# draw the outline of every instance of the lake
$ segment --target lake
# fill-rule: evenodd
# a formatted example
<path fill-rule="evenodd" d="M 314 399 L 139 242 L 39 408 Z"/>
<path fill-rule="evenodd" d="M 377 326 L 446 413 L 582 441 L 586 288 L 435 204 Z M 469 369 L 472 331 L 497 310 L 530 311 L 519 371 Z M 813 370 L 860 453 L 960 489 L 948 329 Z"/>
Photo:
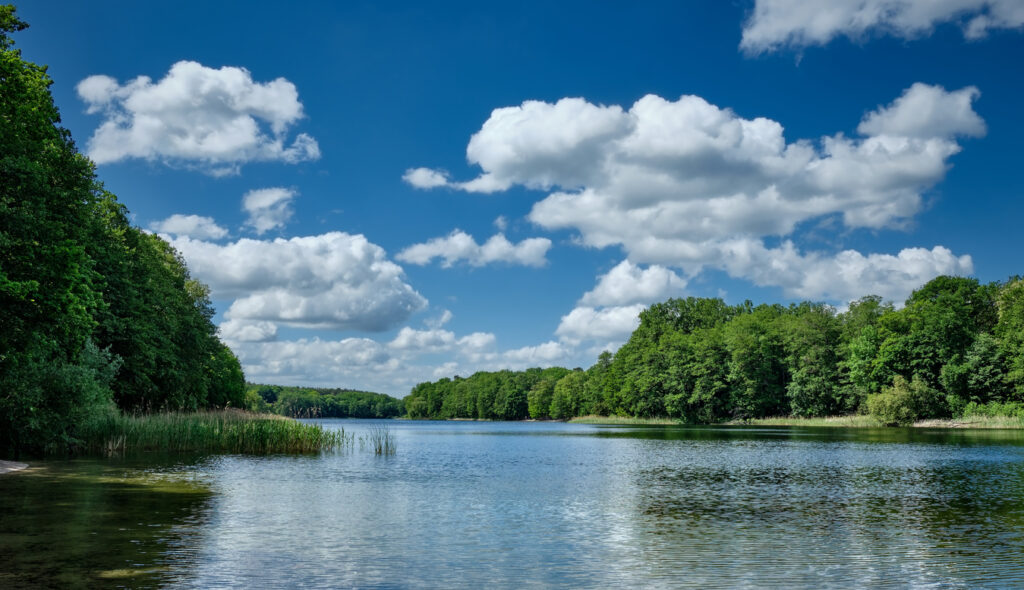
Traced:
<path fill-rule="evenodd" d="M 398 444 L 395 456 L 378 456 L 360 447 L 314 456 L 165 456 L 37 462 L 25 472 L 0 477 L 0 586 L 241 588 L 634 587 L 1008 587 L 1024 585 L 1024 431 L 636 426 L 599 426 L 582 424 L 319 420 L 326 428 L 342 428 L 360 438 L 374 425 L 387 424 Z"/>

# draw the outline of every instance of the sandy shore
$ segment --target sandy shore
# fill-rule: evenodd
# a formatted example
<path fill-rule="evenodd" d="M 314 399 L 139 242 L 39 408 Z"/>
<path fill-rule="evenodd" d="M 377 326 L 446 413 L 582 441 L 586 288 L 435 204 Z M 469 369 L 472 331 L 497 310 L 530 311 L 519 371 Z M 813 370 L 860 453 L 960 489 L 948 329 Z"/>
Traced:
<path fill-rule="evenodd" d="M 15 462 L 11 461 L 0 460 L 0 475 L 24 469 L 28 467 L 28 465 L 24 463 Z"/>

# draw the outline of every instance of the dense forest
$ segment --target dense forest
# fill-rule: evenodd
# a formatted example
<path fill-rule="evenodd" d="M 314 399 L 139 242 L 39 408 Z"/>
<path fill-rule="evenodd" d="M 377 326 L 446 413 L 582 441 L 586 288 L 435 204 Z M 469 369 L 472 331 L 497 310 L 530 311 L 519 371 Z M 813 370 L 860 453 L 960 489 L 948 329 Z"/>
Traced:
<path fill-rule="evenodd" d="M 0 327 L 0 453 L 38 452 L 75 446 L 75 427 L 91 417 L 120 410 L 132 412 L 238 406 L 244 402 L 245 387 L 241 366 L 232 352 L 217 338 L 207 287 L 191 278 L 182 259 L 166 241 L 130 225 L 127 209 L 96 179 L 94 164 L 78 151 L 53 102 L 46 68 L 23 60 L 9 35 L 26 28 L 11 6 L 0 6 Z"/>
<path fill-rule="evenodd" d="M 259 412 L 270 412 L 296 418 L 391 418 L 404 414 L 403 401 L 384 394 L 345 389 L 315 388 L 257 384 L 248 384 L 246 388 L 246 405 L 248 409 Z"/>
<path fill-rule="evenodd" d="M 590 369 L 480 373 L 416 385 L 404 400 L 409 418 L 561 419 L 590 414 L 673 418 L 692 423 L 713 423 L 727 420 L 789 415 L 811 417 L 869 412 L 887 424 L 906 424 L 917 419 L 959 416 L 967 412 L 1022 413 L 1024 398 L 1024 281 L 1017 276 L 1006 282 L 982 285 L 976 279 L 942 276 L 914 291 L 900 310 L 872 295 L 854 302 L 843 313 L 826 304 L 804 302 L 788 306 L 743 304 L 731 306 L 718 299 L 686 298 L 657 303 L 640 313 L 640 325 L 615 355 L 605 352 Z"/>

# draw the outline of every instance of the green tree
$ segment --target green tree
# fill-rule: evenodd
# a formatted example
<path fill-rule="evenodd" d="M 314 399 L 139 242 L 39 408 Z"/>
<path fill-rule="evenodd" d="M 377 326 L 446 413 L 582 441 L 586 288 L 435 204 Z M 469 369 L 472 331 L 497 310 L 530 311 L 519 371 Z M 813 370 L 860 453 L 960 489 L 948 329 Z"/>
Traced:
<path fill-rule="evenodd" d="M 1007 365 L 1007 372 L 1005 379 L 1015 401 L 1024 401 L 1024 279 L 1015 276 L 1003 286 L 998 295 L 998 320 L 994 330 L 1000 341 L 1000 351 Z"/>
<path fill-rule="evenodd" d="M 557 419 L 567 419 L 580 415 L 580 411 L 585 392 L 587 378 L 585 373 L 581 370 L 576 370 L 567 374 L 556 382 L 552 394 L 552 399 L 549 412 L 551 417 Z"/>
<path fill-rule="evenodd" d="M 539 380 L 528 392 L 528 409 L 530 417 L 534 419 L 545 419 L 550 417 L 550 409 L 556 380 L 547 378 Z"/>
<path fill-rule="evenodd" d="M 743 417 L 760 417 L 787 414 L 789 409 L 785 390 L 789 379 L 785 362 L 785 347 L 781 333 L 777 329 L 776 322 L 786 311 L 780 306 L 760 305 L 748 314 L 738 316 L 726 325 L 726 342 L 731 354 L 730 362 L 731 404 L 734 414 Z"/>

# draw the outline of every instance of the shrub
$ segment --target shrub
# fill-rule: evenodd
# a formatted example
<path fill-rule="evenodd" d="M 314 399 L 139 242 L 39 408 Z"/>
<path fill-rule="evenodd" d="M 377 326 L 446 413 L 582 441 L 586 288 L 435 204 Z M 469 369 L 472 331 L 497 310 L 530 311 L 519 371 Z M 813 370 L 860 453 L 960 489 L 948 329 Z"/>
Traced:
<path fill-rule="evenodd" d="M 867 401 L 868 413 L 884 424 L 890 426 L 906 426 L 921 418 L 935 418 L 948 414 L 949 409 L 945 400 L 939 392 L 930 387 L 917 376 L 910 382 L 901 376 L 895 376 L 891 386 L 883 389 L 881 393 L 869 395 Z"/>

